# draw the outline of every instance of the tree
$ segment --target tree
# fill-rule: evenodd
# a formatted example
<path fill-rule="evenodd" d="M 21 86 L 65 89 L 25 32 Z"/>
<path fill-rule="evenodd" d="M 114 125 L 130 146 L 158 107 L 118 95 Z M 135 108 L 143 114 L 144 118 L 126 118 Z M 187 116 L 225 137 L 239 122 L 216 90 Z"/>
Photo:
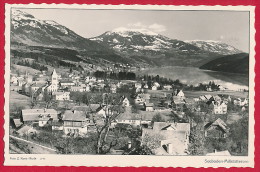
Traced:
<path fill-rule="evenodd" d="M 242 154 L 247 154 L 248 150 L 248 126 L 249 128 L 248 121 L 248 115 L 243 117 L 236 122 L 230 125 L 230 132 L 229 136 L 232 141 L 233 141 L 235 146 L 234 151 L 234 152 Z"/>
<path fill-rule="evenodd" d="M 10 117 L 16 118 L 20 118 L 21 112 L 24 108 L 25 107 L 17 104 L 13 104 L 12 109 L 10 109 L 11 113 L 10 112 Z"/>
<path fill-rule="evenodd" d="M 153 136 L 146 134 L 144 134 L 144 136 L 142 140 L 142 144 L 141 144 L 143 149 L 148 149 L 148 151 L 146 150 L 145 152 L 149 152 L 149 151 L 153 153 L 151 154 L 154 154 L 154 150 L 160 147 L 161 140 L 163 140 L 162 136 L 158 134 L 154 134 Z"/>
<path fill-rule="evenodd" d="M 96 129 L 97 136 L 96 147 L 96 153 L 99 154 L 106 154 L 110 151 L 112 147 L 116 146 L 118 143 L 118 139 L 120 138 L 115 138 L 111 140 L 108 140 L 109 127 L 110 127 L 112 121 L 114 121 L 117 116 L 121 113 L 121 110 L 119 105 L 121 104 L 121 100 L 109 96 L 109 94 L 105 94 L 103 102 L 105 102 L 106 106 L 104 107 L 105 113 L 104 117 L 100 119 L 96 116 L 93 114 L 95 114 L 94 111 L 90 110 L 92 111 L 91 116 L 93 123 Z"/>
<path fill-rule="evenodd" d="M 152 120 L 152 124 L 155 122 L 164 122 L 164 120 L 160 114 L 158 112 L 157 114 L 153 116 Z"/>
<path fill-rule="evenodd" d="M 143 146 L 139 145 L 141 146 L 137 147 L 137 149 L 135 149 L 132 153 L 131 151 L 131 155 L 153 155 L 153 153 L 150 148 L 146 145 L 141 145 Z"/>
<path fill-rule="evenodd" d="M 74 102 L 78 103 L 79 106 L 83 101 L 83 96 L 84 94 L 80 92 L 76 91 L 78 92 L 71 92 L 70 96 L 71 100 L 76 101 Z"/>
<path fill-rule="evenodd" d="M 189 147 L 188 149 L 191 155 L 203 155 L 204 153 L 204 134 L 201 130 L 201 126 L 200 125 L 196 125 L 198 126 L 192 128 L 190 134 L 189 138 L 190 144 L 189 142 Z"/>

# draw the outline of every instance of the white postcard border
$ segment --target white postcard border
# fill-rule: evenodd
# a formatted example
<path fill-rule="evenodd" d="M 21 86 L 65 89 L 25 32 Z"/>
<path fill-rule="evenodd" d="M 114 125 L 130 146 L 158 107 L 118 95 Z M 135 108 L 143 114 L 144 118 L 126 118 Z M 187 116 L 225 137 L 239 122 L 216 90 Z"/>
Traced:
<path fill-rule="evenodd" d="M 214 167 L 254 167 L 254 123 L 255 125 L 254 116 L 254 98 L 255 94 L 254 90 L 255 84 L 254 82 L 255 76 L 254 68 L 255 64 L 255 30 L 254 26 L 255 20 L 255 6 L 184 6 L 162 5 L 101 5 L 57 4 L 6 4 L 5 7 L 5 73 L 5 91 L 4 95 L 5 99 L 5 104 L 4 109 L 5 113 L 4 118 L 5 122 L 4 127 L 5 132 L 4 139 L 5 144 L 4 155 L 5 160 L 3 165 L 12 166 L 88 166 L 111 167 L 126 167 L 130 166 L 137 167 Z M 229 157 L 213 156 L 150 156 L 140 155 L 136 156 L 132 155 L 131 156 L 113 155 L 63 155 L 59 154 L 55 155 L 39 154 L 9 154 L 9 93 L 10 89 L 9 85 L 10 77 L 10 13 L 11 7 L 22 8 L 59 8 L 82 9 L 124 9 L 147 10 L 217 10 L 240 11 L 250 11 L 250 47 L 249 58 L 250 56 L 249 85 L 249 135 L 248 156 L 233 156 Z M 27 160 L 22 160 L 23 158 Z"/>

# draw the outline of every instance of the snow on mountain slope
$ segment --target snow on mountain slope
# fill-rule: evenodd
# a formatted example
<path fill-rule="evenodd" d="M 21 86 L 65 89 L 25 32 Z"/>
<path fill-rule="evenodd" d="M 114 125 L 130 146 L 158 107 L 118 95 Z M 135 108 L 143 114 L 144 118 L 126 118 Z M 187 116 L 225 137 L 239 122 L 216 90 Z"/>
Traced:
<path fill-rule="evenodd" d="M 15 42 L 19 42 L 27 45 L 34 46 L 42 46 L 62 48 L 75 49 L 86 50 L 95 52 L 96 51 L 109 52 L 113 52 L 111 50 L 95 42 L 88 39 L 82 37 L 66 27 L 61 25 L 54 21 L 48 20 L 40 20 L 29 14 L 20 10 L 12 9 L 11 18 L 11 41 Z"/>
<path fill-rule="evenodd" d="M 41 20 L 34 18 L 35 17 L 27 13 L 23 12 L 19 10 L 13 9 L 12 12 L 12 25 L 14 30 L 15 30 L 21 27 L 28 25 L 34 28 L 40 28 L 45 25 L 50 26 L 60 31 L 65 34 L 68 34 L 67 28 L 59 24 L 54 21 L 48 20 Z"/>
<path fill-rule="evenodd" d="M 118 28 L 111 31 L 106 32 L 103 34 L 99 36 L 89 39 L 100 43 L 101 43 L 119 52 L 126 53 L 130 53 L 145 55 L 149 54 L 152 55 L 160 54 L 161 52 L 165 52 L 173 49 L 177 52 L 194 52 L 201 51 L 199 48 L 193 45 L 185 43 L 185 42 L 178 40 L 169 38 L 153 32 L 146 29 L 132 29 L 122 28 Z"/>
<path fill-rule="evenodd" d="M 198 47 L 202 50 L 211 52 L 216 53 L 223 55 L 227 55 L 240 53 L 243 52 L 239 50 L 232 46 L 225 43 L 219 41 L 207 40 L 191 40 L 189 41 L 184 41 L 187 43 L 194 45 Z"/>

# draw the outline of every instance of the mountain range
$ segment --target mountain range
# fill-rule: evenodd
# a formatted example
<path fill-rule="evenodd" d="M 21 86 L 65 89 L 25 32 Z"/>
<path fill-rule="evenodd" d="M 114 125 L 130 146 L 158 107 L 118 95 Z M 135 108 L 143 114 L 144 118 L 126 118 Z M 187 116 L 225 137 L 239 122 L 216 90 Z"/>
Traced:
<path fill-rule="evenodd" d="M 101 66 L 104 66 L 104 62 L 112 64 L 116 63 L 129 64 L 135 66 L 192 66 L 199 67 L 224 55 L 229 55 L 243 52 L 234 47 L 218 41 L 184 41 L 176 39 L 172 39 L 145 29 L 136 29 L 118 28 L 111 31 L 108 31 L 98 36 L 89 39 L 81 36 L 66 27 L 61 25 L 54 21 L 44 20 L 40 20 L 29 14 L 13 8 L 11 19 L 11 41 L 12 45 L 23 45 L 23 48 L 19 46 L 12 46 L 12 51 L 16 52 L 31 53 L 29 54 L 37 53 L 37 55 L 45 58 L 51 58 L 55 60 L 72 60 L 61 52 L 63 48 L 65 52 L 69 51 L 78 61 L 82 60 L 87 63 L 94 63 Z M 32 51 L 24 46 L 32 47 L 38 51 Z M 47 57 L 45 52 L 49 53 Z"/>

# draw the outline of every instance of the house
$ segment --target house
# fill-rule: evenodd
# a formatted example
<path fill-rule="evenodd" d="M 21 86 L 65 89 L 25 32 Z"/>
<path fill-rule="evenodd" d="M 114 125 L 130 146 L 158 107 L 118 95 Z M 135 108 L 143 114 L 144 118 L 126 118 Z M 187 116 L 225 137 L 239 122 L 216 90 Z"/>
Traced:
<path fill-rule="evenodd" d="M 221 102 L 222 100 L 222 98 L 220 96 L 216 95 L 214 96 L 213 97 L 214 101 L 217 102 Z"/>
<path fill-rule="evenodd" d="M 183 91 L 178 89 L 177 89 L 173 92 L 173 96 L 175 96 L 179 98 L 180 99 L 185 99 L 185 95 Z"/>
<path fill-rule="evenodd" d="M 147 103 L 149 103 L 150 98 L 150 94 L 138 94 L 135 98 L 135 103 L 138 104 L 142 104 L 146 102 Z"/>
<path fill-rule="evenodd" d="M 30 126 L 25 125 L 23 126 L 18 130 L 17 129 L 17 133 L 21 136 L 27 136 L 32 135 L 37 133 L 37 130 Z"/>
<path fill-rule="evenodd" d="M 154 82 L 153 85 L 154 86 L 158 88 L 160 87 L 160 84 L 158 82 Z"/>
<path fill-rule="evenodd" d="M 154 104 L 152 103 L 144 103 L 144 107 L 145 111 L 154 111 Z"/>
<path fill-rule="evenodd" d="M 149 87 L 147 83 L 143 86 L 144 89 L 148 89 Z"/>
<path fill-rule="evenodd" d="M 155 90 L 157 90 L 159 88 L 155 86 L 151 86 L 153 87 L 150 89 Z"/>
<path fill-rule="evenodd" d="M 106 105 L 102 107 L 101 106 L 96 110 L 96 114 L 105 118 L 107 115 L 112 115 L 113 114 L 112 109 L 111 111 L 109 104 L 108 106 Z"/>
<path fill-rule="evenodd" d="M 171 85 L 167 85 L 163 86 L 164 89 L 169 91 L 170 89 L 171 91 L 172 87 Z"/>
<path fill-rule="evenodd" d="M 117 89 L 117 86 L 115 84 L 111 84 L 110 87 L 110 92 L 112 93 L 116 93 Z"/>
<path fill-rule="evenodd" d="M 238 99 L 234 99 L 233 103 L 235 104 L 233 105 L 244 106 L 248 106 L 248 99 L 246 98 L 236 98 Z"/>
<path fill-rule="evenodd" d="M 82 84 L 79 86 L 72 86 L 70 87 L 70 91 L 77 92 L 89 92 L 90 90 L 90 86 L 88 85 Z"/>
<path fill-rule="evenodd" d="M 129 125 L 134 126 L 136 127 L 141 126 L 141 116 L 138 114 L 132 113 L 131 107 L 126 107 L 125 110 L 126 111 L 122 113 L 115 119 L 117 120 L 115 120 L 117 124 L 121 123 L 126 124 L 131 124 Z"/>
<path fill-rule="evenodd" d="M 211 101 L 213 96 L 209 95 L 203 95 L 199 97 L 199 101 L 206 102 L 210 101 L 210 99 Z"/>
<path fill-rule="evenodd" d="M 172 103 L 172 108 L 175 110 L 179 111 L 183 111 L 183 107 L 186 102 L 185 103 L 184 99 L 180 99 L 179 97 L 175 96 L 171 99 L 173 99 L 171 105 Z"/>
<path fill-rule="evenodd" d="M 10 118 L 10 126 L 15 129 L 21 128 L 20 127 L 24 124 L 22 123 L 20 118 L 18 119 L 16 119 Z"/>
<path fill-rule="evenodd" d="M 87 134 L 88 130 L 88 123 L 91 121 L 86 117 L 86 113 L 83 111 L 76 111 L 66 110 L 63 115 L 63 117 L 62 119 L 64 123 L 63 124 L 64 133 L 67 135 L 70 134 L 78 135 L 82 135 Z"/>
<path fill-rule="evenodd" d="M 37 89 L 38 90 L 46 85 L 46 83 L 36 83 L 38 82 L 34 83 L 33 84 L 29 86 L 29 93 L 34 94 L 36 91 L 37 93 Z"/>
<path fill-rule="evenodd" d="M 185 99 L 181 99 L 177 96 L 173 96 L 172 99 L 172 104 L 179 105 L 181 105 L 185 104 Z"/>
<path fill-rule="evenodd" d="M 122 102 L 122 106 L 127 107 L 131 106 L 130 105 L 130 102 L 127 97 L 125 97 Z"/>
<path fill-rule="evenodd" d="M 65 88 L 70 88 L 70 87 L 75 85 L 76 84 L 72 81 L 68 80 L 62 80 L 59 82 L 60 86 L 60 87 Z"/>
<path fill-rule="evenodd" d="M 53 120 L 58 120 L 58 114 L 56 110 L 52 109 L 23 109 L 22 112 L 21 117 L 21 121 L 26 124 L 27 123 L 38 123 L 41 128 L 47 124 L 51 124 Z"/>
<path fill-rule="evenodd" d="M 227 112 L 227 104 L 226 104 L 223 102 L 213 102 L 213 113 L 216 114 L 226 114 Z"/>
<path fill-rule="evenodd" d="M 141 111 L 143 112 L 138 114 L 140 114 L 141 126 L 145 128 L 147 128 L 151 126 L 152 124 L 152 120 L 153 118 L 156 114 L 151 113 L 147 111 Z"/>
<path fill-rule="evenodd" d="M 224 87 L 220 85 L 218 88 L 219 88 L 219 91 L 224 91 L 228 89 L 229 88 Z"/>
<path fill-rule="evenodd" d="M 63 92 L 53 92 L 52 95 L 53 95 L 55 100 L 63 101 L 66 100 L 70 100 L 70 92 L 66 92 L 62 91 Z"/>
<path fill-rule="evenodd" d="M 135 82 L 135 88 L 142 88 L 142 84 L 137 82 L 136 84 Z"/>
<path fill-rule="evenodd" d="M 211 95 L 205 95 L 203 96 L 207 99 L 205 100 L 208 101 L 212 100 L 213 97 L 213 100 L 215 100 L 213 96 Z M 218 100 L 218 97 L 215 98 Z"/>
<path fill-rule="evenodd" d="M 14 85 L 18 85 L 18 77 L 16 76 L 12 76 L 10 80 L 11 84 Z"/>
<path fill-rule="evenodd" d="M 90 105 L 86 105 L 74 106 L 72 107 L 71 110 L 82 111 L 90 113 L 96 113 L 97 111 L 97 110 L 101 109 L 101 105 L 99 104 L 88 104 Z"/>
<path fill-rule="evenodd" d="M 212 88 L 209 86 L 208 85 L 206 89 L 208 92 L 212 92 Z"/>
<path fill-rule="evenodd" d="M 105 81 L 102 79 L 98 79 L 97 82 L 99 83 L 103 83 Z"/>
<path fill-rule="evenodd" d="M 199 101 L 204 102 L 208 101 L 207 100 L 205 96 L 199 96 Z"/>
<path fill-rule="evenodd" d="M 155 146 L 155 147 L 152 151 L 157 155 L 187 155 L 188 146 L 189 142 L 190 128 L 190 124 L 188 123 L 179 123 L 159 122 L 154 122 L 153 128 L 151 129 L 147 128 L 143 128 L 142 135 L 142 144 L 146 144 L 146 142 L 150 142 L 148 138 L 152 138 L 154 140 L 158 141 Z"/>
<path fill-rule="evenodd" d="M 86 84 L 87 83 L 92 82 L 96 82 L 96 78 L 92 76 L 87 76 L 85 79 Z"/>
<path fill-rule="evenodd" d="M 138 93 L 143 93 L 144 91 L 144 89 L 142 88 L 136 88 L 135 92 Z"/>
<path fill-rule="evenodd" d="M 205 136 L 205 137 L 218 138 L 226 138 L 227 136 L 227 132 L 228 134 L 229 129 L 224 121 L 219 118 L 216 121 L 208 123 L 204 126 Z"/>

